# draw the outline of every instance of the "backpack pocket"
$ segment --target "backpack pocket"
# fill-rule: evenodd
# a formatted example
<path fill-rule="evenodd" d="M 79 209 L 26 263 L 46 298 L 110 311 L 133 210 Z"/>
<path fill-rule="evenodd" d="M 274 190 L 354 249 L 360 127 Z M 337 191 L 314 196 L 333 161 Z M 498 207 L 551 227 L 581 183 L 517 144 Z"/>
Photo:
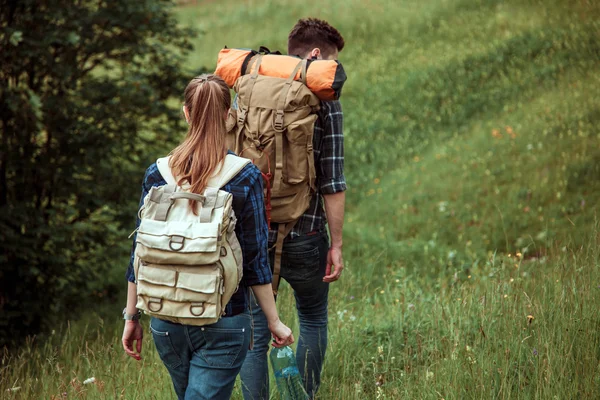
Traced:
<path fill-rule="evenodd" d="M 148 219 L 142 219 L 137 235 L 136 253 L 144 262 L 155 264 L 184 265 L 212 264 L 217 262 L 219 258 L 219 248 L 220 223 L 201 223 L 181 221 L 159 221 Z"/>
<path fill-rule="evenodd" d="M 312 159 L 313 155 L 312 141 L 315 121 L 317 117 L 314 113 L 291 123 L 287 126 L 286 139 L 283 144 L 284 159 L 283 174 L 283 179 L 286 184 L 294 185 L 308 181 L 311 170 L 309 163 Z"/>
<path fill-rule="evenodd" d="M 213 265 L 200 267 L 170 266 L 147 264 L 142 262 L 139 266 L 137 278 L 137 293 L 138 297 L 137 308 L 142 309 L 147 313 L 163 319 L 172 320 L 180 318 L 189 318 L 210 319 L 220 317 L 221 303 L 221 296 L 223 289 L 223 279 L 222 268 L 219 262 Z"/>

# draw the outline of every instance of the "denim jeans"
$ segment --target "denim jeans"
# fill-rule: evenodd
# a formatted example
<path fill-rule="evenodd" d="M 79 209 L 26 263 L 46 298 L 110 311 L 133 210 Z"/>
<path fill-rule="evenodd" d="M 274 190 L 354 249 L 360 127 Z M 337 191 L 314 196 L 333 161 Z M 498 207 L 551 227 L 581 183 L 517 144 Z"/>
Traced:
<path fill-rule="evenodd" d="M 159 355 L 170 375 L 179 400 L 200 399 L 230 399 L 236 378 L 246 356 L 249 345 L 251 328 L 250 313 L 246 312 L 235 316 L 222 318 L 214 324 L 203 326 L 194 326 L 177 324 L 152 317 L 150 326 L 153 338 Z"/>
<path fill-rule="evenodd" d="M 320 384 L 320 377 L 327 344 L 328 295 L 329 284 L 322 281 L 324 277 L 329 246 L 327 234 L 323 232 L 313 235 L 306 235 L 284 242 L 281 270 L 281 277 L 289 283 L 294 292 L 300 327 L 296 357 L 306 391 L 312 399 Z M 250 350 L 241 370 L 242 389 L 245 400 L 260 400 L 269 398 L 269 386 L 267 354 L 271 337 L 266 318 L 256 301 L 252 299 L 252 312 L 254 320 L 254 348 Z M 269 262 L 273 263 L 274 252 L 271 251 Z"/>

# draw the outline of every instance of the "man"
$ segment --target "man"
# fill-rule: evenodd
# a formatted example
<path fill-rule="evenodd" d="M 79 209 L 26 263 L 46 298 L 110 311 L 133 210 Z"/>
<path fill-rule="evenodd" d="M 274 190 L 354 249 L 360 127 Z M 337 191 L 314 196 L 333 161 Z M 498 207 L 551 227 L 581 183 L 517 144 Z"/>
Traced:
<path fill-rule="evenodd" d="M 300 326 L 300 332 L 296 357 L 307 393 L 312 399 L 320 386 L 320 377 L 327 344 L 327 311 L 329 284 L 339 279 L 343 268 L 342 253 L 342 232 L 344 213 L 346 182 L 344 177 L 343 116 L 340 101 L 322 102 L 314 130 L 313 144 L 317 182 L 317 189 L 307 210 L 284 241 L 281 268 L 281 275 L 291 286 L 294 291 Z M 299 20 L 290 33 L 288 40 L 288 54 L 308 59 L 336 59 L 344 46 L 344 40 L 339 32 L 323 20 L 310 18 Z M 246 400 L 269 399 L 269 385 L 267 357 L 270 335 L 264 315 L 254 300 L 252 310 L 254 317 L 254 348 L 248 354 L 241 371 L 243 395 Z M 273 250 L 277 234 L 277 226 L 272 226 L 269 236 L 269 247 Z M 273 266 L 274 250 L 270 251 L 270 261 Z M 326 229 L 327 222 L 331 238 L 330 242 Z"/>

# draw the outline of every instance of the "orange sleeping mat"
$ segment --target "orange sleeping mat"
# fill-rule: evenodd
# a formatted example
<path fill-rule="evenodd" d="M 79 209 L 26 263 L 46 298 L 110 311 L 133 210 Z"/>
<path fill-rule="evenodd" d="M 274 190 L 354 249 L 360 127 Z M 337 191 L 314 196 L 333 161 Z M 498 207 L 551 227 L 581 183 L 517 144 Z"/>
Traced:
<path fill-rule="evenodd" d="M 306 85 L 319 99 L 327 101 L 339 99 L 343 85 L 346 79 L 346 75 L 341 64 L 335 60 L 308 60 L 305 81 Z M 236 80 L 241 76 L 252 72 L 255 62 L 251 60 L 260 52 L 246 49 L 232 49 L 224 48 L 219 54 L 215 74 L 224 79 L 228 86 L 232 88 Z M 298 57 L 269 53 L 264 54 L 259 69 L 259 74 L 273 77 L 288 78 L 301 60 Z M 295 80 L 301 80 L 301 71 L 298 71 Z"/>

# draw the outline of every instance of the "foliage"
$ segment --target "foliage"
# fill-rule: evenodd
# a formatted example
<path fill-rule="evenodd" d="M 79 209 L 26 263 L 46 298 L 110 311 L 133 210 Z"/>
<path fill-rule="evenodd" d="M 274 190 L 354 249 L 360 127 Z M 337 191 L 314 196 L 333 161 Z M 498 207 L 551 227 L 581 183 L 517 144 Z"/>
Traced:
<path fill-rule="evenodd" d="M 107 277 L 116 261 L 126 264 L 125 227 L 130 229 L 135 213 L 135 198 L 139 196 L 138 183 L 158 147 L 172 140 L 172 132 L 180 127 L 178 111 L 170 107 L 167 100 L 180 94 L 185 81 L 180 71 L 183 51 L 189 49 L 189 31 L 178 26 L 170 11 L 170 2 L 161 0 L 125 1 L 3 1 L 0 5 L 0 122 L 1 134 L 0 167 L 0 242 L 2 246 L 0 280 L 0 344 L 25 333 L 36 333 L 56 315 L 66 315 L 92 290 L 111 290 Z"/>
<path fill-rule="evenodd" d="M 237 0 L 176 9 L 179 20 L 204 32 L 188 59 L 189 66 L 214 65 L 221 46 L 284 49 L 288 31 L 297 18 L 312 15 L 328 19 L 348 40 L 340 57 L 349 76 L 342 100 L 344 109 L 348 192 L 344 245 L 346 268 L 341 280 L 331 286 L 329 343 L 320 399 L 598 398 L 598 320 L 600 269 L 600 227 L 595 216 L 600 199 L 598 112 L 596 93 L 600 92 L 598 38 L 600 15 L 598 2 L 555 0 L 432 0 L 359 0 L 255 1 Z M 126 358 L 117 343 L 122 325 L 113 319 L 117 305 L 110 310 L 94 309 L 94 313 L 66 328 L 59 328 L 49 341 L 24 347 L 19 356 L 3 358 L 0 391 L 20 386 L 11 398 L 36 398 L 80 393 L 80 398 L 164 398 L 172 395 L 169 379 L 147 333 L 143 364 Z M 283 284 L 277 301 L 283 319 L 298 333 L 292 292 Z M 96 376 L 98 384 L 81 385 L 90 376 Z M 237 384 L 233 398 L 242 398 Z M 123 264 L 114 268 L 122 275 Z"/>

